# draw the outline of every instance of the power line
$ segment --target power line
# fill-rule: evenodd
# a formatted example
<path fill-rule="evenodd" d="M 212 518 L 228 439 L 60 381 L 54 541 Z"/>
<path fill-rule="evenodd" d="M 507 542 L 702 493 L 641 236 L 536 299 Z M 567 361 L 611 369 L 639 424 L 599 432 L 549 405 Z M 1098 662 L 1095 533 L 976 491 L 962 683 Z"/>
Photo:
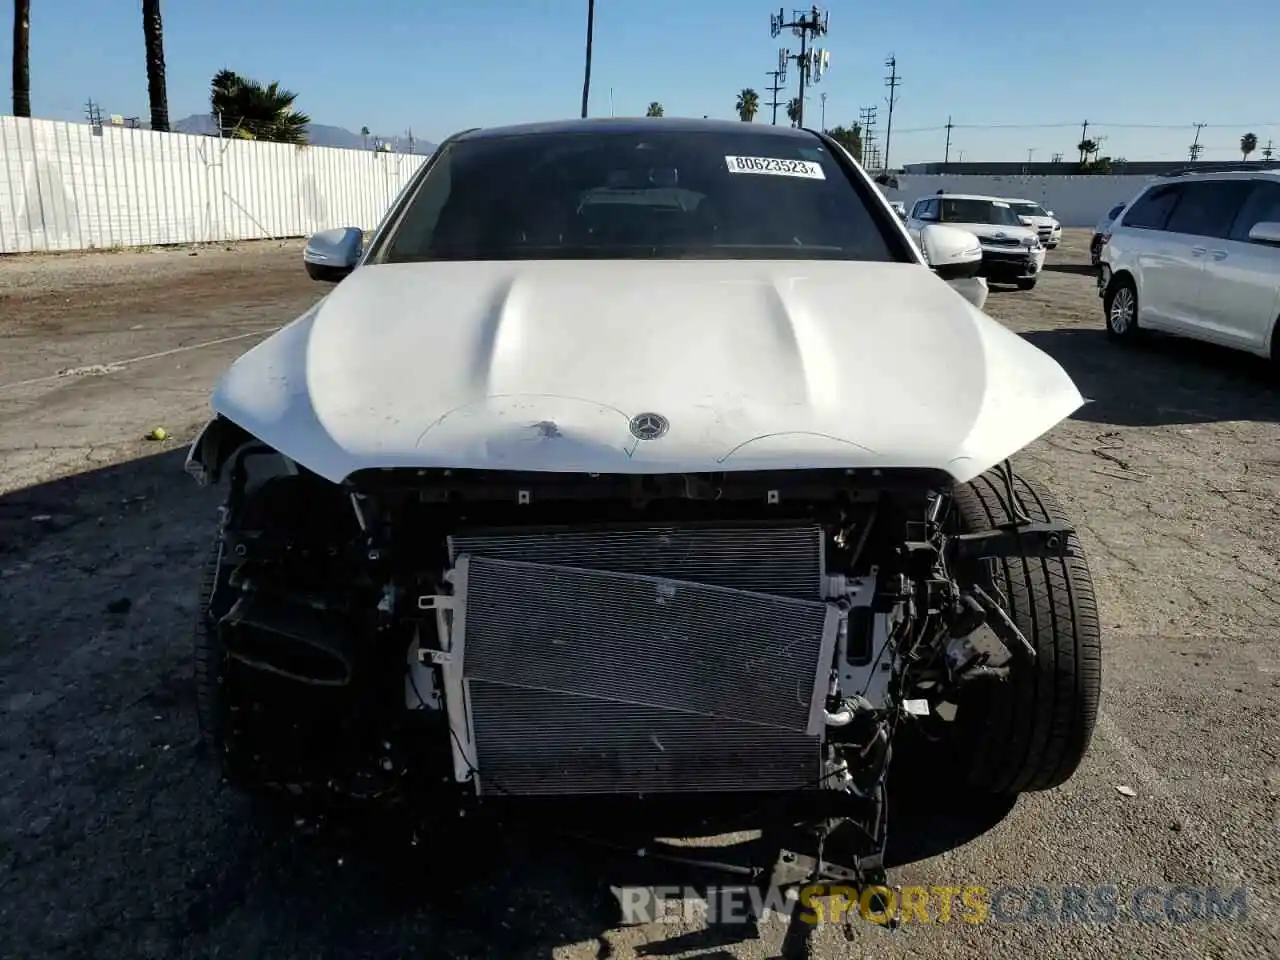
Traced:
<path fill-rule="evenodd" d="M 1189 159 L 1193 162 L 1198 160 L 1204 148 L 1199 142 L 1201 132 L 1205 125 L 1204 123 L 1195 123 L 1196 133 L 1192 146 L 1191 144 L 1189 148 Z"/>
<path fill-rule="evenodd" d="M 1279 121 L 1226 124 L 1195 123 L 1189 124 L 1112 123 L 1089 121 L 1088 126 L 1092 129 L 1123 130 L 1184 130 L 1190 127 L 1209 129 L 1240 129 L 1280 127 Z M 1082 126 L 1078 120 L 1052 123 L 979 123 L 975 124 L 951 123 L 951 129 L 976 130 L 1040 130 L 1076 128 Z M 945 124 L 902 129 L 899 134 L 913 134 L 945 131 L 949 126 Z"/>
<path fill-rule="evenodd" d="M 772 82 L 771 86 L 767 88 L 772 94 L 772 99 L 768 104 L 772 109 L 772 124 L 777 125 L 777 109 L 782 103 L 778 96 L 786 81 L 787 64 L 789 59 L 788 49 L 780 48 L 778 52 L 778 68 L 772 71 L 767 71 L 767 75 L 771 76 Z"/>
<path fill-rule="evenodd" d="M 860 109 L 859 113 L 862 130 L 861 139 L 863 151 L 860 161 L 864 167 L 872 167 L 872 158 L 878 156 L 878 148 L 876 144 L 876 134 L 875 129 L 877 109 L 875 106 L 868 106 Z"/>
<path fill-rule="evenodd" d="M 885 84 L 889 89 L 889 95 L 886 99 L 888 104 L 888 112 L 884 156 L 885 171 L 889 168 L 893 113 L 896 100 L 896 90 L 903 80 L 896 74 L 896 59 L 895 55 L 890 55 L 885 62 L 885 66 L 889 68 L 890 74 L 885 80 Z"/>

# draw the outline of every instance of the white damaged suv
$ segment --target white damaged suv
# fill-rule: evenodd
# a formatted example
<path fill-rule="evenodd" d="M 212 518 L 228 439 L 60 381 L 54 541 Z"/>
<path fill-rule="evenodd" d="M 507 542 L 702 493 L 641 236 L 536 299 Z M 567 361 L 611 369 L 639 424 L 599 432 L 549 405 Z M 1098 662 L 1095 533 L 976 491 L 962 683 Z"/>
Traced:
<path fill-rule="evenodd" d="M 228 778 L 245 788 L 408 808 L 449 829 L 459 815 L 539 799 L 699 796 L 716 805 L 784 796 L 790 808 L 859 820 L 869 841 L 856 866 L 872 876 L 883 867 L 885 775 L 894 753 L 926 752 L 938 791 L 1009 795 L 1054 787 L 1071 777 L 1089 746 L 1100 697 L 1100 629 L 1090 574 L 1077 537 L 1045 485 L 1014 470 L 1007 460 L 1083 405 L 1079 391 L 1056 361 L 971 305 L 944 281 L 972 275 L 982 261 L 970 235 L 938 226 L 919 231 L 928 266 L 878 188 L 834 140 L 811 130 L 668 118 L 576 121 L 464 132 L 447 140 L 420 169 L 367 244 L 355 228 L 316 234 L 304 254 L 309 273 L 336 284 L 324 299 L 233 363 L 212 394 L 214 417 L 192 445 L 186 468 L 200 481 L 226 484 L 195 628 L 198 704 L 202 733 Z"/>
<path fill-rule="evenodd" d="M 907 228 L 914 238 L 929 225 L 944 224 L 965 230 L 979 237 L 983 253 L 981 275 L 993 282 L 1016 284 L 1019 289 L 1030 290 L 1035 286 L 1045 261 L 1046 252 L 1035 229 L 1025 225 L 1006 200 L 990 196 L 940 193 L 916 200 L 907 221 Z"/>

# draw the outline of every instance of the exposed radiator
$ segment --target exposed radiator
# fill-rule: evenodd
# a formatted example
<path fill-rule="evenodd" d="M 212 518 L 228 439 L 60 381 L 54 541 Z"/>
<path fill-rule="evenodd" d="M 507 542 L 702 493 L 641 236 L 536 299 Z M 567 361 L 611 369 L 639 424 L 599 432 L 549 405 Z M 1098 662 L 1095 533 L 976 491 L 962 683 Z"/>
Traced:
<path fill-rule="evenodd" d="M 483 719 L 476 731 L 481 783 L 486 794 L 540 795 L 642 793 L 768 791 L 813 789 L 823 777 L 819 741 L 805 734 L 655 708 L 472 680 L 468 683 L 472 715 Z"/>
<path fill-rule="evenodd" d="M 650 575 L 816 601 L 822 597 L 823 531 L 819 525 L 767 524 L 733 526 L 693 525 L 656 525 L 595 529 L 578 527 L 481 531 L 467 532 L 449 538 L 450 563 L 462 554 L 617 572 Z"/>
<path fill-rule="evenodd" d="M 456 687 L 446 682 L 446 697 L 464 698 L 467 721 L 465 743 L 484 789 L 498 792 L 556 794 L 793 789 L 818 780 L 822 712 L 841 613 L 831 604 L 653 576 L 460 554 L 454 569 L 458 603 L 453 630 Z"/>

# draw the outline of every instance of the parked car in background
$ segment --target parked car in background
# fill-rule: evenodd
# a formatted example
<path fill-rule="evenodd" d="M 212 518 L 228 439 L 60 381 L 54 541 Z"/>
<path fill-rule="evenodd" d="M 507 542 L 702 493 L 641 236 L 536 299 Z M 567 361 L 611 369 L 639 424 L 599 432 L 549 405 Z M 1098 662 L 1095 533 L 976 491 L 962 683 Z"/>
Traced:
<path fill-rule="evenodd" d="M 1015 213 L 1036 230 L 1041 243 L 1048 249 L 1055 249 L 1061 240 L 1062 228 L 1053 211 L 1034 201 L 1012 198 L 1006 198 Z"/>
<path fill-rule="evenodd" d="M 1109 232 L 1112 224 L 1124 209 L 1128 202 L 1124 202 L 1111 207 L 1105 215 L 1096 223 L 1090 246 L 1091 265 L 1098 266 L 1100 259 L 1100 253 Z"/>
<path fill-rule="evenodd" d="M 1110 229 L 1100 255 L 1098 289 L 1103 301 L 1108 334 L 1116 340 L 1130 341 L 1145 330 L 1155 330 L 1239 349 L 1280 362 L 1280 339 L 1277 335 L 1277 318 L 1280 313 L 1280 171 L 1224 171 L 1167 178 L 1148 186 L 1123 212 Z"/>
<path fill-rule="evenodd" d="M 901 219 L 905 221 L 907 218 L 907 213 L 904 201 L 890 201 L 891 206 Z"/>
<path fill-rule="evenodd" d="M 976 195 L 942 194 L 916 200 L 907 222 L 908 233 L 919 243 L 919 232 L 931 223 L 958 227 L 976 235 L 981 243 L 983 258 L 980 274 L 993 282 L 1014 283 L 1019 289 L 1028 290 L 1034 287 L 1044 263 L 1046 252 L 1039 240 L 1036 230 L 1024 224 L 1007 201 L 995 197 Z"/>

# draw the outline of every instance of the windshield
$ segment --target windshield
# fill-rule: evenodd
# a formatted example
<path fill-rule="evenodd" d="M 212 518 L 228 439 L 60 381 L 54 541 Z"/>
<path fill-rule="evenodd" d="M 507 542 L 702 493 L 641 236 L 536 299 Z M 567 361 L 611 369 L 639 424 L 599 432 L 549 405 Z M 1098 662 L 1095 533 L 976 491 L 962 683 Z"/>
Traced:
<path fill-rule="evenodd" d="M 1008 226 L 1023 226 L 1018 216 L 1009 205 L 998 205 L 991 200 L 959 198 L 943 198 L 941 205 L 941 222 L 975 223 Z"/>
<path fill-rule="evenodd" d="M 889 225 L 877 219 L 864 195 L 818 140 L 770 133 L 649 129 L 529 133 L 461 139 L 443 147 L 372 261 L 389 263 L 422 261 L 635 258 L 771 259 L 781 258 L 907 261 L 910 249 L 890 238 Z"/>
<path fill-rule="evenodd" d="M 1046 210 L 1040 205 L 1036 203 L 1024 202 L 1019 203 L 1015 202 L 1010 205 L 1018 215 L 1022 216 L 1045 217 L 1049 216 Z"/>

